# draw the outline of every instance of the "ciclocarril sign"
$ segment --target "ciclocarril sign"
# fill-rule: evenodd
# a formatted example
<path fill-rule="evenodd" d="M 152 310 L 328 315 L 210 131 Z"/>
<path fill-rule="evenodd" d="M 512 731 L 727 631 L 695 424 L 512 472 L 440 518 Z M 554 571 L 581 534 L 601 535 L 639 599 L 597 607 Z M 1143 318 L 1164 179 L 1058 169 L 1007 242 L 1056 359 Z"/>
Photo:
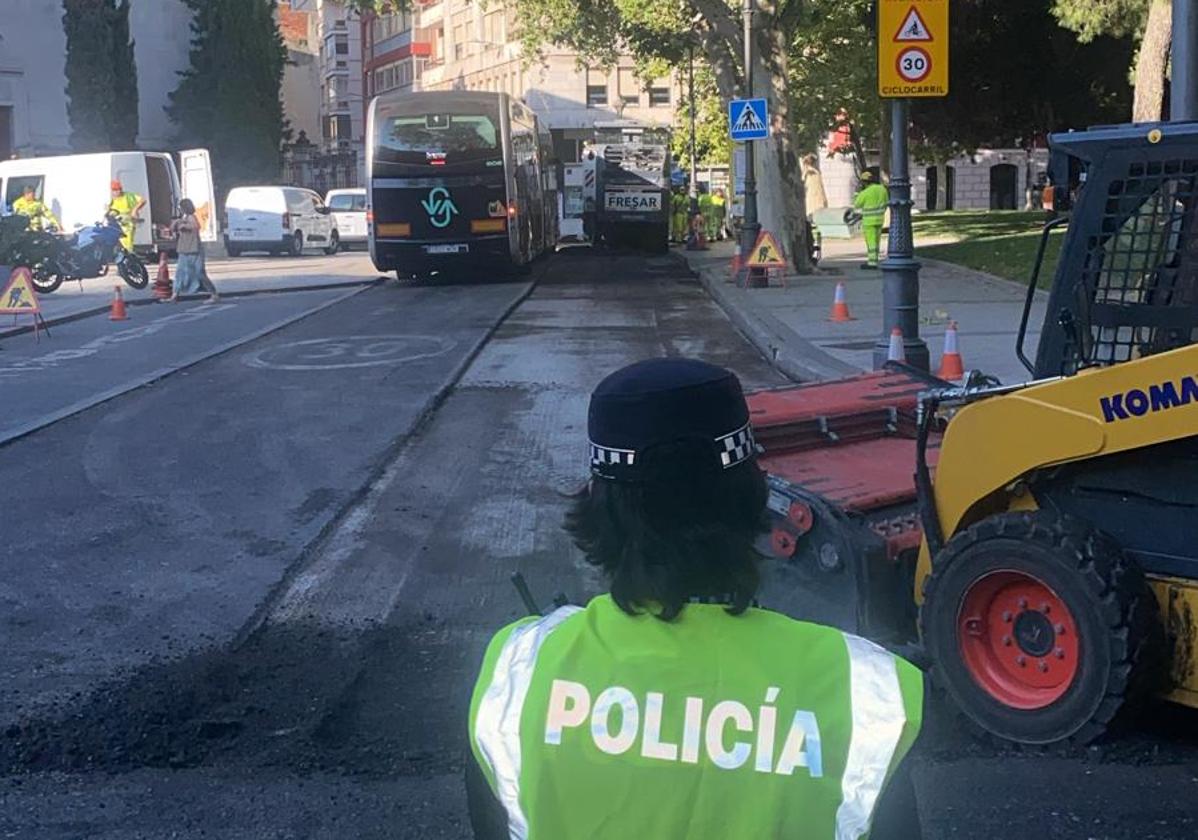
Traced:
<path fill-rule="evenodd" d="M 947 96 L 948 92 L 948 71 L 949 59 L 948 0 L 878 0 L 878 88 L 880 96 L 888 98 L 914 98 Z"/>

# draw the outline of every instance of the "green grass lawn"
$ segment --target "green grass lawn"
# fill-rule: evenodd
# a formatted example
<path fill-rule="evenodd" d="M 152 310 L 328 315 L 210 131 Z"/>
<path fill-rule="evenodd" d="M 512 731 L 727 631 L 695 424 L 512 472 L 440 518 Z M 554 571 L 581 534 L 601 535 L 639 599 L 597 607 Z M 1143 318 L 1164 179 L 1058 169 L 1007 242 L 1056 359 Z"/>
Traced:
<path fill-rule="evenodd" d="M 1030 278 L 1045 218 L 1043 212 L 999 211 L 951 211 L 919 214 L 912 218 L 917 256 L 922 255 L 1025 283 Z M 1051 284 L 1060 250 L 1064 229 L 1059 227 L 1050 237 L 1038 283 L 1041 288 L 1046 288 Z M 950 243 L 921 246 L 920 241 L 932 238 L 952 237 L 958 241 Z"/>

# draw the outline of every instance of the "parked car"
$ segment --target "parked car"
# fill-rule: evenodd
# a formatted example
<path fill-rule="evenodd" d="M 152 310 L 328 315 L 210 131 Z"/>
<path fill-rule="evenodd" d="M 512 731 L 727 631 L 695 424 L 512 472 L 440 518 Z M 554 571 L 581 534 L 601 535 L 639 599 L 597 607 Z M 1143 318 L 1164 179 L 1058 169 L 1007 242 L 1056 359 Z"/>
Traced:
<path fill-rule="evenodd" d="M 340 236 L 327 207 L 319 195 L 311 190 L 281 186 L 248 186 L 234 188 L 227 196 L 225 206 L 225 247 L 229 257 L 236 257 L 247 251 L 265 251 L 273 255 L 284 253 L 299 257 L 305 248 L 322 248 L 326 254 L 336 253 L 340 247 Z"/>
<path fill-rule="evenodd" d="M 340 237 L 341 246 L 344 249 L 351 245 L 367 246 L 366 193 L 365 188 L 331 189 L 325 197 L 325 201 L 330 210 Z"/>
<path fill-rule="evenodd" d="M 202 226 L 201 239 L 215 242 L 218 236 L 211 167 L 208 150 L 194 149 L 178 153 L 178 162 L 168 153 L 129 151 L 14 159 L 0 162 L 0 193 L 7 214 L 26 187 L 32 186 L 36 197 L 43 201 L 61 223 L 65 234 L 88 228 L 101 221 L 111 198 L 110 182 L 119 180 L 126 191 L 139 195 L 147 202 L 140 215 L 145 223 L 136 226 L 133 233 L 134 250 L 142 255 L 173 248 L 174 240 L 169 228 L 181 198 L 192 199 Z"/>

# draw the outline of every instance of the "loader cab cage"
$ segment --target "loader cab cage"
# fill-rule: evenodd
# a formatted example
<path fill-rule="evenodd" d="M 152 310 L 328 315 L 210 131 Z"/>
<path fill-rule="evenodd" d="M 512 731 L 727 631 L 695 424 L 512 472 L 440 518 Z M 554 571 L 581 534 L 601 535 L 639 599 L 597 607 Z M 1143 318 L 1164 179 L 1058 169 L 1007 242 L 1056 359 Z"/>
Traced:
<path fill-rule="evenodd" d="M 1198 123 L 1165 123 L 1105 127 L 1051 136 L 1052 173 L 1058 208 L 1072 206 L 1032 373 L 1038 378 L 1071 374 L 1084 367 L 1110 365 L 1198 342 Z M 1081 160 L 1081 176 L 1072 189 L 1070 173 Z"/>

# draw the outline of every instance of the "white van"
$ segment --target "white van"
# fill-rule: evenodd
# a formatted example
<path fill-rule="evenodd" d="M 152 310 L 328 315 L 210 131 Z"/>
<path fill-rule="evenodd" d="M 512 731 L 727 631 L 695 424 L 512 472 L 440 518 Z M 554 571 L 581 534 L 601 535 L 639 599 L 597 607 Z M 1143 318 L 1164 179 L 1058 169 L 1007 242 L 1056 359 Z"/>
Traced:
<path fill-rule="evenodd" d="M 38 198 L 46 204 L 68 233 L 101 221 L 111 198 L 111 181 L 119 179 L 125 191 L 137 194 L 147 200 L 141 214 L 144 221 L 134 231 L 134 250 L 145 253 L 172 248 L 174 243 L 169 227 L 178 210 L 178 201 L 185 197 L 193 201 L 203 228 L 200 235 L 204 241 L 216 242 L 218 233 L 210 159 L 207 150 L 198 149 L 179 152 L 179 168 L 169 153 L 141 152 L 112 152 L 9 160 L 0 162 L 0 190 L 6 215 L 12 212 L 12 206 L 27 185 L 32 185 Z"/>
<path fill-rule="evenodd" d="M 340 237 L 327 207 L 317 193 L 306 189 L 281 186 L 245 186 L 232 189 L 225 201 L 225 247 L 229 257 L 235 257 L 247 251 L 265 251 L 275 255 L 285 252 L 298 257 L 306 247 L 321 247 L 326 254 L 335 254 L 340 247 Z"/>
<path fill-rule="evenodd" d="M 326 195 L 325 201 L 330 210 L 339 235 L 342 248 L 353 244 L 367 245 L 366 196 L 366 188 L 331 189 Z"/>

